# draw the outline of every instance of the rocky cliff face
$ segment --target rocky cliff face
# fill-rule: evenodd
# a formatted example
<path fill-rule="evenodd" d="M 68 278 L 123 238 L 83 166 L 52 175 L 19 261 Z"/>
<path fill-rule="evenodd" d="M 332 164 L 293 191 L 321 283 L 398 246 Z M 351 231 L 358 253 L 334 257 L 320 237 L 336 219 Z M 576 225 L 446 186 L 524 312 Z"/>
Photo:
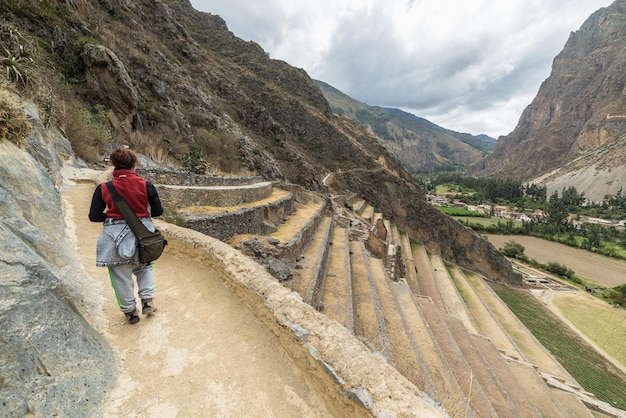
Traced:
<path fill-rule="evenodd" d="M 0 142 L 0 311 L 0 416 L 63 416 L 76 415 L 89 416 L 95 414 L 114 378 L 115 360 L 113 352 L 105 341 L 83 318 L 96 301 L 88 299 L 89 291 L 85 276 L 75 258 L 75 250 L 66 234 L 60 194 L 62 163 L 73 155 L 69 142 L 57 132 L 51 133 L 44 128 L 33 105 L 25 109 L 33 129 L 21 147 L 3 138 Z"/>
<path fill-rule="evenodd" d="M 562 177 L 584 167 L 597 166 L 595 171 L 602 171 L 623 165 L 626 149 L 623 145 L 623 136 L 626 132 L 625 90 L 626 80 L 626 55 L 622 52 L 626 38 L 626 1 L 618 0 L 608 7 L 598 10 L 576 32 L 572 33 L 563 50 L 554 60 L 551 75 L 541 86 L 536 97 L 523 113 L 514 131 L 508 135 L 500 138 L 493 153 L 483 161 L 471 167 L 470 175 L 515 178 L 529 180 L 561 168 L 559 175 L 550 178 Z M 610 176 L 601 184 L 594 184 L 589 190 L 601 188 L 601 193 L 613 191 L 617 183 L 624 185 L 623 177 Z M 546 177 L 542 180 L 546 182 L 550 179 Z"/>

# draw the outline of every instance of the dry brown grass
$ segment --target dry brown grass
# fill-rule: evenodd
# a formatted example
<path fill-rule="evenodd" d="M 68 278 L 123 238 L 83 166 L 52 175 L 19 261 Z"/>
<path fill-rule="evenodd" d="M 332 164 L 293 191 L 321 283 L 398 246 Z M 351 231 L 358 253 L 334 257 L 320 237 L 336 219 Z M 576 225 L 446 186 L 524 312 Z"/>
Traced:
<path fill-rule="evenodd" d="M 0 141 L 9 141 L 15 144 L 19 147 L 25 146 L 26 140 L 32 129 L 27 117 L 22 108 L 21 103 L 17 101 L 11 93 L 0 86 Z"/>
<path fill-rule="evenodd" d="M 553 261 L 572 269 L 577 275 L 606 287 L 614 287 L 626 283 L 626 263 L 618 260 L 561 244 L 533 237 L 504 235 L 487 235 L 488 240 L 498 248 L 502 248 L 507 241 L 514 241 L 521 244 L 525 247 L 525 255 L 543 264 Z"/>

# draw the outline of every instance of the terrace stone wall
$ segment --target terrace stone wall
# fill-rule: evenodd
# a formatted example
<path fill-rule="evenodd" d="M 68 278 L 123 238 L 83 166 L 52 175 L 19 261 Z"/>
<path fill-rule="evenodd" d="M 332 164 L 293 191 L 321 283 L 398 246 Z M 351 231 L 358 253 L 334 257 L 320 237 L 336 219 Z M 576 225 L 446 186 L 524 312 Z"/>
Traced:
<path fill-rule="evenodd" d="M 157 186 L 160 198 L 164 207 L 175 208 L 182 208 L 190 206 L 212 206 L 219 207 L 236 206 L 265 199 L 271 196 L 273 188 L 272 182 L 261 182 L 249 185 L 229 186 L 181 186 L 165 184 L 158 184 Z"/>
<path fill-rule="evenodd" d="M 141 167 L 136 170 L 138 174 L 145 178 L 149 181 L 156 185 L 200 186 L 208 187 L 215 186 L 238 186 L 255 184 L 263 181 L 263 178 L 259 176 L 237 177 L 224 177 L 213 175 L 203 175 L 181 170 L 177 170 L 154 168 Z"/>
<path fill-rule="evenodd" d="M 227 241 L 235 235 L 244 234 L 255 234 L 260 235 L 267 234 L 269 228 L 283 223 L 287 217 L 295 212 L 293 193 L 274 202 L 248 208 L 243 208 L 234 212 L 222 212 L 218 214 L 189 218 L 188 217 L 186 227 L 192 229 L 223 241 Z"/>

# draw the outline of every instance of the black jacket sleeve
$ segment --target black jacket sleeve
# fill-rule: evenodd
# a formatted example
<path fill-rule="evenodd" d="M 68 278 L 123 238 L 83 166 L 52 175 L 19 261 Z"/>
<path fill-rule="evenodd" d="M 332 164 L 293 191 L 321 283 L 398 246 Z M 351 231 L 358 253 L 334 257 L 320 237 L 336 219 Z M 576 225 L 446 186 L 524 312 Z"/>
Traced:
<path fill-rule="evenodd" d="M 95 190 L 93 195 L 89 213 L 89 220 L 92 222 L 104 222 L 106 218 L 105 209 L 106 211 L 106 204 L 102 197 L 101 189 L 101 185 L 98 185 Z"/>
<path fill-rule="evenodd" d="M 163 213 L 163 208 L 156 189 L 153 183 L 147 182 L 148 204 L 149 202 L 151 216 L 161 216 Z"/>

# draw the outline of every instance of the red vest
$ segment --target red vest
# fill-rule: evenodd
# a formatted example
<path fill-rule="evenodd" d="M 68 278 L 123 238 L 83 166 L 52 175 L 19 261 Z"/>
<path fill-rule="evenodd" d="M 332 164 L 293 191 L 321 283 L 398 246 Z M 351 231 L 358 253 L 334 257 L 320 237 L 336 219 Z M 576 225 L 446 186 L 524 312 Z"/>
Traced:
<path fill-rule="evenodd" d="M 146 180 L 141 177 L 133 170 L 114 170 L 112 182 L 118 192 L 127 202 L 139 218 L 151 216 L 148 210 L 148 200 Z M 125 219 L 113 204 L 113 199 L 105 183 L 101 185 L 102 197 L 108 208 L 106 214 L 107 218 L 118 219 Z"/>

